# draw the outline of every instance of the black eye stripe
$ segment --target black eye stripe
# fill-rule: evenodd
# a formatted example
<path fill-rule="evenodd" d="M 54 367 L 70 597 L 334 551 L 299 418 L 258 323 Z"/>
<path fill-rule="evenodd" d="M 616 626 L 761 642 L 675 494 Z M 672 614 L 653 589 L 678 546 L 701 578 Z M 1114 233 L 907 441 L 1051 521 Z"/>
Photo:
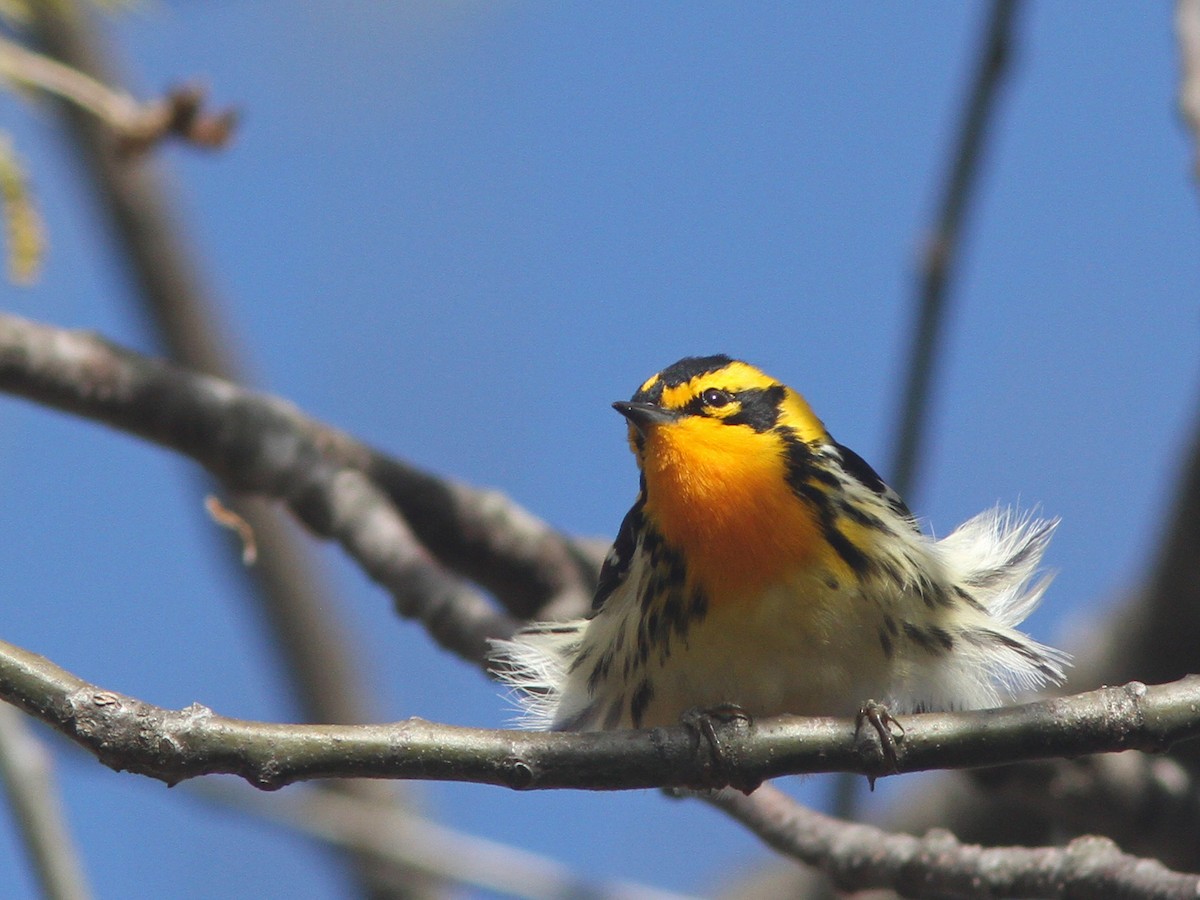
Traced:
<path fill-rule="evenodd" d="M 781 405 L 786 395 L 786 389 L 781 385 L 776 384 L 764 389 L 750 389 L 740 392 L 735 395 L 741 404 L 741 409 L 724 419 L 726 424 L 737 425 L 748 425 L 758 432 L 765 432 L 775 427 L 779 418 Z"/>
<path fill-rule="evenodd" d="M 681 411 L 686 415 L 716 417 L 723 423 L 733 425 L 748 425 L 756 431 L 765 432 L 776 426 L 779 418 L 779 407 L 785 396 L 785 389 L 780 385 L 773 385 L 768 388 L 751 388 L 736 392 L 722 391 L 730 396 L 731 403 L 727 403 L 724 408 L 705 403 L 705 396 L 711 388 L 692 397 Z M 713 410 L 720 408 L 727 410 L 724 415 L 714 414 Z M 736 403 L 736 409 L 728 408 Z"/>

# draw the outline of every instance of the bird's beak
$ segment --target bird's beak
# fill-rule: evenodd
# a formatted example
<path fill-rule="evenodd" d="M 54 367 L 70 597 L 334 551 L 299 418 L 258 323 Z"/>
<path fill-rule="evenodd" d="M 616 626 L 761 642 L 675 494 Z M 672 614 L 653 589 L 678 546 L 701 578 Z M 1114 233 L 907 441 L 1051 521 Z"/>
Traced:
<path fill-rule="evenodd" d="M 679 413 L 649 402 L 629 402 L 619 401 L 612 404 L 614 409 L 625 417 L 644 435 L 649 427 L 676 421 L 679 417 Z"/>

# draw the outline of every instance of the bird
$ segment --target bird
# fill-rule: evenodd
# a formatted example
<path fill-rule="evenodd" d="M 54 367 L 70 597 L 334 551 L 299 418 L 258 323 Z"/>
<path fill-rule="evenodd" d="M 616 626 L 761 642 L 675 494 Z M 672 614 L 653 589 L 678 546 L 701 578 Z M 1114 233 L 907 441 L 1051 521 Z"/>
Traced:
<path fill-rule="evenodd" d="M 865 703 L 880 704 L 889 713 L 993 708 L 1021 692 L 1062 682 L 1069 657 L 1016 629 L 1041 601 L 1051 578 L 1038 568 L 1057 522 L 994 506 L 939 539 L 924 533 L 906 504 L 861 457 L 835 440 L 801 395 L 749 363 L 723 355 L 682 358 L 645 381 L 629 399 L 612 405 L 627 420 L 628 438 L 640 472 L 639 491 L 602 565 L 591 612 L 576 621 L 532 623 L 492 647 L 491 669 L 517 696 L 526 727 L 559 731 L 592 731 L 673 726 L 695 711 L 734 709 L 752 719 L 779 715 L 861 716 Z"/>

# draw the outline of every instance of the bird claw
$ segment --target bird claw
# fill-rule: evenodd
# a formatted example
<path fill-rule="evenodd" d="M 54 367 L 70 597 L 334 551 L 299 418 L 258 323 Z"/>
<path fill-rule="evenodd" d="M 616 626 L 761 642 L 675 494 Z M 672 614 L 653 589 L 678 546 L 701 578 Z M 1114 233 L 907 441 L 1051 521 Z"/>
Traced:
<path fill-rule="evenodd" d="M 761 784 L 761 779 L 752 782 L 744 780 L 735 781 L 736 760 L 731 758 L 721 743 L 719 728 L 730 726 L 750 728 L 754 720 L 745 709 L 735 703 L 723 703 L 712 707 L 690 709 L 681 716 L 682 724 L 707 743 L 710 755 L 709 768 L 724 782 L 748 795 Z"/>
<path fill-rule="evenodd" d="M 856 717 L 856 736 L 861 730 L 864 722 L 869 722 L 879 739 L 881 752 L 886 766 L 883 774 L 899 773 L 897 749 L 897 741 L 903 738 L 905 731 L 902 724 L 890 712 L 886 706 L 873 700 L 867 700 L 860 709 Z M 873 791 L 877 775 L 868 773 L 869 788 Z M 893 735 L 891 728 L 894 724 L 900 735 Z"/>

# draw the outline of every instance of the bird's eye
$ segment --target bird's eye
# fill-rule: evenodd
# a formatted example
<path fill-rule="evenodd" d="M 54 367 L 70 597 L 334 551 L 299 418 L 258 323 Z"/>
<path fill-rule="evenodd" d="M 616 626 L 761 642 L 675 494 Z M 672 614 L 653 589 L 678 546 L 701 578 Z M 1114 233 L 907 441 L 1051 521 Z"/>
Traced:
<path fill-rule="evenodd" d="M 732 395 L 726 391 L 714 388 L 704 390 L 701 396 L 702 403 L 707 407 L 716 408 L 724 407 L 734 400 Z"/>

